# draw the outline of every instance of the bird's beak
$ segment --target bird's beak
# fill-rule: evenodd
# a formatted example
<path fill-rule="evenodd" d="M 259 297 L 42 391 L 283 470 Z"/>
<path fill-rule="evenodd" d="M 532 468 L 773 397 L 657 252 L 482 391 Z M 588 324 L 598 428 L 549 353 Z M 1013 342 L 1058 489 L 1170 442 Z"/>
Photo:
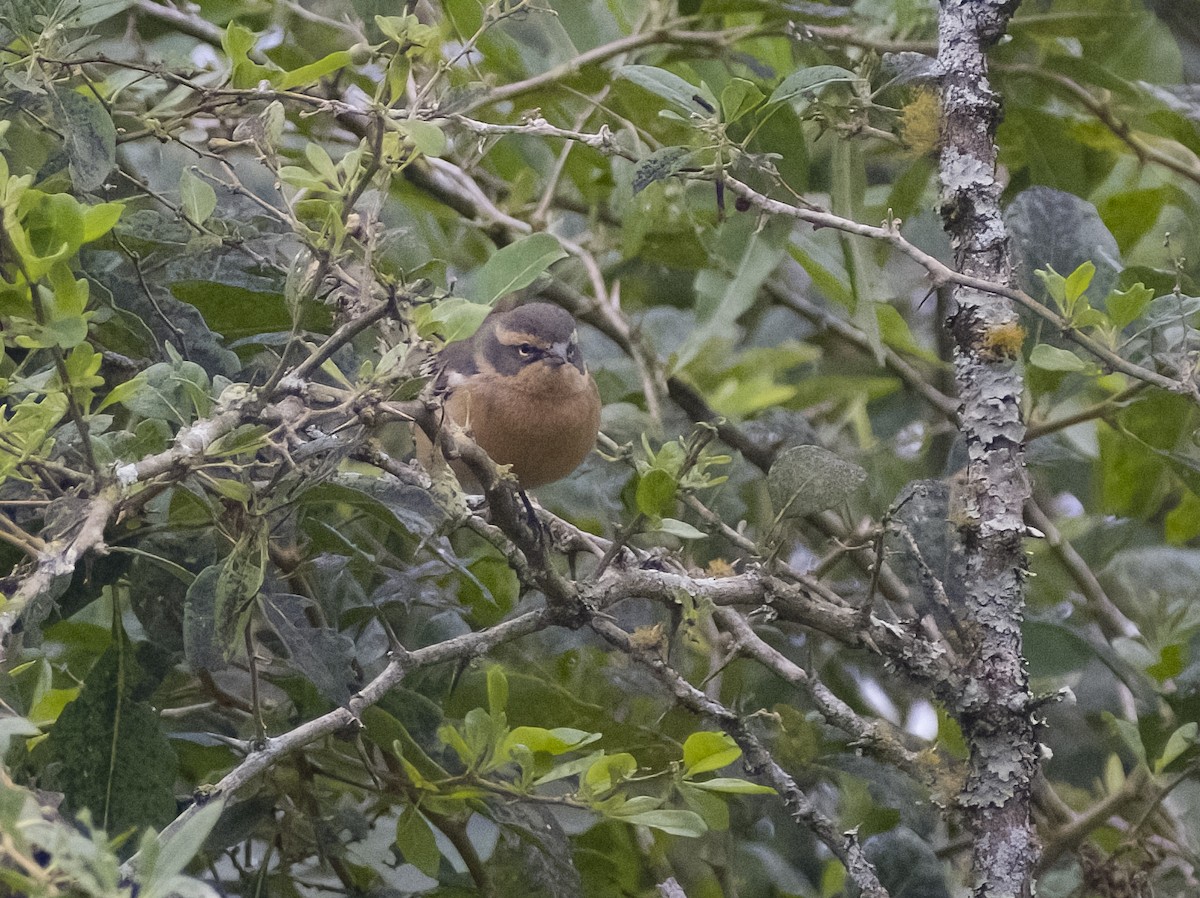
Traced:
<path fill-rule="evenodd" d="M 559 342 L 551 345 L 545 358 L 545 360 L 556 366 L 568 364 L 570 363 L 568 356 L 569 344 L 565 342 Z"/>

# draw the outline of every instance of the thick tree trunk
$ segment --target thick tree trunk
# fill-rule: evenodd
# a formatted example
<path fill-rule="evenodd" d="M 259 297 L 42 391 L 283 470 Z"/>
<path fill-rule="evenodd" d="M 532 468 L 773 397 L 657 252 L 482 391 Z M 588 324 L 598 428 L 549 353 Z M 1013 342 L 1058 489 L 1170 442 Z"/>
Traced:
<path fill-rule="evenodd" d="M 993 898 L 1029 895 L 1038 846 L 1030 815 L 1031 783 L 1037 767 L 1035 716 L 1022 659 L 1021 624 L 1026 570 L 1022 508 L 1029 491 L 1023 460 L 1024 425 L 1019 411 L 1023 383 L 1015 361 L 1022 340 L 1013 304 L 995 295 L 960 287 L 954 291 L 955 308 L 948 322 L 955 340 L 955 371 L 962 407 L 962 431 L 968 451 L 965 498 L 956 518 L 966 544 L 968 580 L 963 614 L 970 658 L 969 683 L 955 712 L 971 747 L 970 775 L 959 801 L 963 818 L 974 834 L 975 895 Z M 994 136 L 999 117 L 999 103 L 988 83 L 986 51 L 1002 34 L 1017 3 L 998 0 L 942 0 L 939 31 L 939 59 L 943 73 L 941 178 L 943 219 L 961 272 L 1007 285 L 1011 281 L 1006 232 L 1001 216 Z"/>

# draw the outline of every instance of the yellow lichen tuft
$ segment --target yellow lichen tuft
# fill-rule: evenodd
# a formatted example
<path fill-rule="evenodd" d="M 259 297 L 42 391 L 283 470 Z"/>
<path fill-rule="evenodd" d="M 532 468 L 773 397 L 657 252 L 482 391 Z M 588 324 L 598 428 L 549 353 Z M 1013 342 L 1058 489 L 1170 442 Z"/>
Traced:
<path fill-rule="evenodd" d="M 919 88 L 914 93 L 912 98 L 902 109 L 900 115 L 900 136 L 913 155 L 922 156 L 936 151 L 940 145 L 940 100 L 937 93 L 929 88 Z"/>
<path fill-rule="evenodd" d="M 1027 334 L 1025 328 L 1016 321 L 994 326 L 985 331 L 980 346 L 980 354 L 989 360 L 1013 359 L 1019 356 Z"/>

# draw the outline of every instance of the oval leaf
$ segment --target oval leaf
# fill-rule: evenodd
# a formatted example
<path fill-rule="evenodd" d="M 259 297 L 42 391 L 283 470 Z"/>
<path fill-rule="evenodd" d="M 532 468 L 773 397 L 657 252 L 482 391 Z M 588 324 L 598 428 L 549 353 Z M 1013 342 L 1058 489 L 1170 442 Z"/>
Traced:
<path fill-rule="evenodd" d="M 831 508 L 846 500 L 867 478 L 865 469 L 818 446 L 807 445 L 790 448 L 779 455 L 768 473 L 768 492 L 778 514 L 785 518 L 801 517 Z"/>
<path fill-rule="evenodd" d="M 553 235 L 536 232 L 497 251 L 477 273 L 471 298 L 475 302 L 490 305 L 502 296 L 524 288 L 548 269 L 550 265 L 567 255 Z"/>

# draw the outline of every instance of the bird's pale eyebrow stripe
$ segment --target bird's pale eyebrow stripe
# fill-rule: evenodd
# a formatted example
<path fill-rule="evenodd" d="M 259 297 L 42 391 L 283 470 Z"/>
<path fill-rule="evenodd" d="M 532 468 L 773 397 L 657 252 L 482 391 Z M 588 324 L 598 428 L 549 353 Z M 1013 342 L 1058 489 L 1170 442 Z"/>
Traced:
<path fill-rule="evenodd" d="M 511 346 L 526 343 L 541 344 L 545 342 L 544 338 L 524 332 L 509 330 L 499 330 L 496 335 L 500 343 Z"/>

